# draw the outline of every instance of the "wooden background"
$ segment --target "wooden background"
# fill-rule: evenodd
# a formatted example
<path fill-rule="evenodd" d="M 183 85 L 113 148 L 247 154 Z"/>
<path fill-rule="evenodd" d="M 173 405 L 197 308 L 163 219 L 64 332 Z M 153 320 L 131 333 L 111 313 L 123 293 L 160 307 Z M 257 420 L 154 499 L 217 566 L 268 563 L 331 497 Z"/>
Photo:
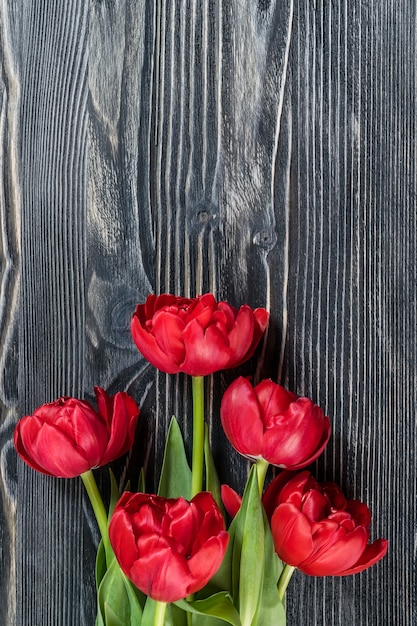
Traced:
<path fill-rule="evenodd" d="M 412 625 L 416 623 L 414 546 L 416 526 L 416 193 L 416 0 L 57 0 L 1 0 L 0 5 L 0 260 L 1 264 L 0 441 L 0 623 L 9 626 L 93 626 L 95 613 L 93 566 L 98 535 L 80 481 L 46 478 L 28 469 L 16 458 L 11 437 L 18 417 L 63 394 L 91 398 L 95 383 L 111 391 L 126 389 L 142 404 L 142 419 L 134 454 L 116 470 L 133 474 L 146 456 L 150 477 L 159 470 L 162 444 L 171 413 L 176 413 L 189 433 L 189 386 L 184 377 L 160 375 L 140 357 L 129 335 L 129 320 L 135 305 L 150 293 L 170 292 L 192 296 L 208 290 L 236 305 L 266 306 L 271 312 L 270 330 L 256 358 L 238 371 L 279 381 L 295 392 L 310 396 L 331 415 L 334 432 L 326 453 L 314 468 L 317 477 L 337 480 L 351 496 L 366 500 L 373 513 L 372 538 L 385 537 L 391 542 L 387 558 L 367 572 L 348 578 L 310 578 L 297 573 L 291 582 L 288 600 L 288 626 Z M 207 406 L 215 455 L 223 480 L 240 487 L 248 466 L 230 450 L 218 426 L 219 395 L 237 372 L 226 372 L 209 380 Z"/>

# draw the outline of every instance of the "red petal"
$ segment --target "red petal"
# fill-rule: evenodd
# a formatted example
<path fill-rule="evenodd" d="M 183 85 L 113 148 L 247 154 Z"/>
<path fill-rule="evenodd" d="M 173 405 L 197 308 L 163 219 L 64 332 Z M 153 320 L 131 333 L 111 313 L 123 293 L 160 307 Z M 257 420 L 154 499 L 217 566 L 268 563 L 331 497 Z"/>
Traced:
<path fill-rule="evenodd" d="M 107 445 L 109 437 L 109 434 L 105 425 L 98 415 L 93 410 L 88 410 L 80 403 L 74 407 L 70 416 L 68 416 L 68 421 L 71 425 L 71 427 L 77 448 L 83 450 L 83 453 L 90 462 L 91 469 L 99 465 Z"/>
<path fill-rule="evenodd" d="M 127 576 L 130 570 L 138 556 L 138 551 L 136 545 L 136 541 L 132 526 L 132 521 L 131 517 L 119 504 L 110 521 L 109 528 L 109 537 L 113 550 L 122 569 Z"/>
<path fill-rule="evenodd" d="M 233 489 L 229 486 L 224 483 L 221 487 L 221 495 L 222 501 L 226 510 L 230 517 L 234 518 L 238 512 L 240 508 L 242 500 L 241 496 Z"/>
<path fill-rule="evenodd" d="M 175 511 L 170 509 L 169 513 L 164 520 L 167 522 L 167 528 L 163 528 L 163 532 L 171 537 L 181 548 L 179 552 L 189 556 L 192 551 L 192 546 L 200 524 L 204 516 L 198 514 L 199 512 L 194 505 L 184 501 L 186 506 L 181 511 Z"/>
<path fill-rule="evenodd" d="M 310 556 L 313 550 L 313 541 L 311 531 L 311 525 L 307 519 L 294 505 L 285 503 L 278 506 L 272 516 L 271 521 L 271 529 L 276 551 L 278 555 L 285 563 L 298 567 L 299 563 L 302 562 Z"/>
<path fill-rule="evenodd" d="M 263 455 L 266 460 L 273 464 L 292 469 L 304 467 L 318 457 L 330 437 L 330 423 L 328 418 L 324 416 L 323 412 L 309 400 L 305 398 L 299 398 L 296 402 L 292 402 L 282 414 L 269 416 L 267 427 L 265 434 Z"/>
<path fill-rule="evenodd" d="M 113 399 L 112 415 L 110 419 L 109 430 L 109 442 L 99 465 L 104 465 L 114 460 L 122 455 L 133 446 L 136 423 L 139 415 L 139 410 L 134 400 L 125 392 L 117 392 Z"/>
<path fill-rule="evenodd" d="M 254 318 L 253 313 L 250 307 L 245 305 L 240 308 L 233 327 L 228 335 L 228 340 L 231 352 L 230 361 L 227 367 L 234 367 L 235 364 L 241 362 L 244 358 L 246 361 L 246 356 L 252 344 L 254 328 Z"/>
<path fill-rule="evenodd" d="M 152 551 L 147 555 L 135 561 L 130 571 L 127 575 L 141 591 L 155 600 L 168 603 L 177 601 L 189 595 L 189 590 L 193 582 L 193 578 L 190 574 L 187 560 L 166 547 L 158 551 Z"/>
<path fill-rule="evenodd" d="M 282 486 L 282 488 L 278 496 L 277 504 L 288 502 L 296 505 L 300 510 L 306 493 L 311 489 L 316 488 L 316 481 L 307 470 L 300 472 L 293 472 L 292 475 L 286 484 Z"/>
<path fill-rule="evenodd" d="M 254 325 L 251 344 L 249 348 L 243 357 L 240 361 L 233 364 L 233 368 L 237 366 L 249 359 L 253 354 L 266 328 L 269 317 L 269 313 L 265 309 L 259 308 L 253 311 L 254 319 Z"/>
<path fill-rule="evenodd" d="M 141 324 L 139 318 L 134 315 L 131 322 L 131 331 L 133 339 L 137 347 L 144 357 L 153 365 L 165 373 L 172 374 L 179 372 L 179 367 L 177 363 L 171 359 L 171 357 L 164 353 L 159 346 L 154 336 L 147 331 Z"/>
<path fill-rule="evenodd" d="M 248 380 L 242 377 L 238 377 L 227 389 L 223 396 L 220 411 L 221 422 L 225 433 L 230 442 L 240 454 L 255 458 L 262 454 L 264 433 L 263 432 L 263 422 L 258 402 L 254 391 Z"/>
<path fill-rule="evenodd" d="M 351 515 L 355 520 L 356 524 L 368 528 L 371 523 L 371 514 L 369 509 L 367 505 L 359 501 L 353 500 L 349 500 L 346 504 L 346 509 Z"/>
<path fill-rule="evenodd" d="M 113 410 L 113 397 L 111 397 L 101 388 L 95 385 L 94 390 L 96 399 L 97 407 L 97 411 L 98 415 L 102 418 L 108 429 L 109 432 L 112 418 Z"/>
<path fill-rule="evenodd" d="M 225 318 L 227 331 L 229 333 L 233 328 L 235 324 L 236 318 L 238 314 L 238 310 L 234 307 L 223 301 L 218 303 L 218 310 L 222 312 Z"/>
<path fill-rule="evenodd" d="M 327 520 L 319 525 L 318 530 L 313 534 L 314 549 L 313 553 L 303 562 L 299 564 L 299 569 L 305 573 L 316 576 L 337 575 L 352 567 L 356 563 L 363 552 L 366 546 L 368 538 L 368 533 L 364 528 L 358 527 L 350 533 L 346 533 L 344 529 L 340 527 L 337 530 L 337 524 Z"/>
<path fill-rule="evenodd" d="M 373 543 L 368 545 L 357 562 L 350 568 L 340 573 L 339 575 L 345 575 L 356 574 L 373 565 L 384 557 L 388 548 L 388 541 L 384 539 L 378 539 Z"/>
<path fill-rule="evenodd" d="M 308 517 L 310 521 L 316 522 L 322 520 L 330 514 L 330 504 L 328 498 L 320 491 L 316 489 L 312 489 L 304 496 L 302 504 L 302 513 Z"/>
<path fill-rule="evenodd" d="M 225 523 L 221 512 L 211 494 L 207 492 L 202 492 L 208 496 L 207 501 L 203 503 L 196 503 L 194 497 L 191 503 L 192 508 L 195 504 L 199 512 L 199 523 L 193 548 L 193 551 L 199 546 L 203 544 L 211 537 L 217 535 L 222 531 L 225 530 Z"/>
<path fill-rule="evenodd" d="M 208 539 L 198 552 L 191 556 L 188 561 L 188 565 L 193 581 L 191 588 L 188 591 L 188 593 L 193 593 L 205 586 L 210 579 L 216 572 L 219 568 L 224 557 L 227 547 L 229 539 L 229 534 L 225 531 L 221 531 L 219 534 Z"/>
<path fill-rule="evenodd" d="M 65 478 L 71 478 L 77 476 L 91 468 L 90 461 L 84 456 L 83 451 L 78 449 L 65 433 L 47 424 L 41 424 L 31 416 L 27 416 L 19 421 L 15 434 L 15 441 L 16 449 L 20 456 L 30 467 L 44 474 Z"/>
<path fill-rule="evenodd" d="M 32 421 L 32 433 L 26 432 L 24 431 L 29 431 L 30 424 L 28 423 L 26 428 L 26 420 L 33 419 L 33 416 L 27 416 L 18 421 L 14 433 L 14 444 L 17 452 L 24 462 L 33 469 L 47 475 L 53 475 L 46 468 L 39 464 L 37 459 L 33 457 L 33 453 L 31 452 L 32 446 L 32 441 L 36 439 L 38 433 L 37 432 L 38 426 Z"/>
<path fill-rule="evenodd" d="M 185 328 L 184 321 L 175 313 L 164 310 L 156 312 L 152 319 L 152 333 L 155 337 L 159 347 L 162 351 L 172 361 L 179 364 L 183 361 L 185 349 L 184 350 L 183 332 Z"/>
<path fill-rule="evenodd" d="M 264 423 L 266 428 L 270 425 L 270 421 L 273 417 L 284 413 L 292 402 L 296 402 L 297 398 L 293 393 L 289 392 L 282 387 L 269 379 L 261 381 L 254 389 L 255 392 L 262 411 L 265 417 Z"/>
<path fill-rule="evenodd" d="M 180 366 L 180 370 L 185 373 L 194 376 L 204 376 L 225 368 L 230 358 L 230 350 L 227 340 L 215 326 L 209 326 L 205 332 L 197 320 L 193 320 L 186 327 L 183 334 L 185 349 L 185 358 L 183 362 Z"/>
<path fill-rule="evenodd" d="M 268 486 L 263 495 L 262 500 L 268 519 L 271 519 L 273 513 L 275 509 L 279 503 L 279 496 L 283 488 L 288 482 L 291 478 L 295 476 L 295 473 L 290 471 L 281 471 L 271 482 Z"/>
<path fill-rule="evenodd" d="M 269 318 L 269 313 L 265 308 L 259 307 L 253 311 L 255 319 L 255 326 L 257 330 L 256 332 L 262 334 L 265 330 L 268 324 Z"/>

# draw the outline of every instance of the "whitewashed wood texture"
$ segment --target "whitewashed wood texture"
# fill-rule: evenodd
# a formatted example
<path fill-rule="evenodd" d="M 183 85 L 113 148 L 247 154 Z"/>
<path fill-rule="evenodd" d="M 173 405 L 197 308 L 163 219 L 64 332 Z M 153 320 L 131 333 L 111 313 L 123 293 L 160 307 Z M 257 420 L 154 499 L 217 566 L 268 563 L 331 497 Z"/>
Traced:
<path fill-rule="evenodd" d="M 209 290 L 236 305 L 268 306 L 272 322 L 263 348 L 239 373 L 275 379 L 295 392 L 310 396 L 332 416 L 333 435 L 326 453 L 313 469 L 319 479 L 336 479 L 350 496 L 366 500 L 373 512 L 372 537 L 388 537 L 391 546 L 385 560 L 367 572 L 348 578 L 309 578 L 297 573 L 291 582 L 288 597 L 288 625 L 410 626 L 416 622 L 414 549 L 416 522 L 416 170 L 416 6 L 414 0 L 203 0 L 1 1 L 0 6 L 0 259 L 1 266 L 0 347 L 1 468 L 0 485 L 0 623 L 9 626 L 89 626 L 94 624 L 95 606 L 93 571 L 97 532 L 79 480 L 63 481 L 37 475 L 17 460 L 11 440 L 18 417 L 63 394 L 92 398 L 94 383 L 111 390 L 127 389 L 142 405 L 142 421 L 133 455 L 115 465 L 119 475 L 136 477 L 139 463 L 146 458 L 150 482 L 157 474 L 168 420 L 175 412 L 189 435 L 190 387 L 184 377 L 165 377 L 141 359 L 130 338 L 129 319 L 135 304 L 152 291 L 192 295 Z M 225 441 L 218 422 L 219 395 L 237 372 L 215 375 L 208 383 L 207 411 L 215 457 L 223 480 L 238 488 L 249 469 Z"/>

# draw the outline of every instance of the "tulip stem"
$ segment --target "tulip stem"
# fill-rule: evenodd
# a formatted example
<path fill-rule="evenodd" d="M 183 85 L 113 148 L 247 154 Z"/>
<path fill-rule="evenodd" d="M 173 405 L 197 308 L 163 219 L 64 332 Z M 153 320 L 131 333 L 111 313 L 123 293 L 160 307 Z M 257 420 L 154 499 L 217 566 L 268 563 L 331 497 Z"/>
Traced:
<path fill-rule="evenodd" d="M 204 449 L 204 376 L 192 376 L 193 405 L 193 438 L 192 461 L 191 497 L 202 491 L 203 485 Z"/>
<path fill-rule="evenodd" d="M 278 593 L 279 597 L 282 601 L 285 595 L 286 590 L 292 575 L 296 567 L 286 564 L 285 564 L 282 572 L 278 581 Z"/>
<path fill-rule="evenodd" d="M 97 522 L 101 535 L 105 549 L 106 555 L 106 559 L 109 565 L 109 558 L 111 551 L 108 534 L 108 525 L 107 514 L 96 482 L 92 471 L 91 469 L 81 474 L 81 478 L 83 482 L 90 500 Z"/>
<path fill-rule="evenodd" d="M 256 461 L 257 474 L 258 480 L 258 484 L 260 496 L 262 498 L 263 489 L 266 475 L 269 465 L 267 461 L 262 458 L 258 458 Z"/>
<path fill-rule="evenodd" d="M 160 601 L 156 601 L 155 604 L 155 609 L 153 626 L 164 626 L 165 620 L 165 616 L 167 605 L 165 602 Z"/>

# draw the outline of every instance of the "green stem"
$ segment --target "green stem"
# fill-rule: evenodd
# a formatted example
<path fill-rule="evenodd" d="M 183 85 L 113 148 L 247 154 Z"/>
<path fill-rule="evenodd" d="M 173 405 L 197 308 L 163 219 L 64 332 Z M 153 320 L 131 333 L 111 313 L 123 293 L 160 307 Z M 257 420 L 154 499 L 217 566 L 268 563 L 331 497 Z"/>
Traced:
<path fill-rule="evenodd" d="M 165 616 L 167 604 L 165 602 L 157 601 L 155 603 L 155 610 L 153 626 L 164 626 L 165 621 Z"/>
<path fill-rule="evenodd" d="M 82 479 L 94 511 L 101 535 L 104 541 L 108 537 L 107 526 L 107 514 L 96 482 L 92 470 L 89 470 L 81 475 L 81 479 Z"/>
<path fill-rule="evenodd" d="M 256 461 L 258 484 L 260 496 L 262 498 L 263 489 L 266 475 L 269 465 L 267 461 L 262 458 L 258 458 Z"/>
<path fill-rule="evenodd" d="M 281 600 L 283 600 L 286 590 L 292 575 L 296 567 L 285 564 L 284 568 L 282 572 L 278 581 L 278 594 Z"/>
<path fill-rule="evenodd" d="M 201 491 L 203 487 L 204 448 L 204 376 L 192 376 L 193 405 L 193 439 L 192 462 L 191 498 Z"/>
<path fill-rule="evenodd" d="M 191 612 L 187 612 L 187 626 L 192 626 L 192 614 Z"/>
<path fill-rule="evenodd" d="M 90 500 L 97 522 L 101 535 L 106 554 L 107 565 L 109 565 L 113 557 L 113 553 L 110 544 L 108 534 L 108 522 L 107 513 L 105 508 L 96 482 L 92 470 L 89 470 L 80 475 L 83 482 Z"/>

